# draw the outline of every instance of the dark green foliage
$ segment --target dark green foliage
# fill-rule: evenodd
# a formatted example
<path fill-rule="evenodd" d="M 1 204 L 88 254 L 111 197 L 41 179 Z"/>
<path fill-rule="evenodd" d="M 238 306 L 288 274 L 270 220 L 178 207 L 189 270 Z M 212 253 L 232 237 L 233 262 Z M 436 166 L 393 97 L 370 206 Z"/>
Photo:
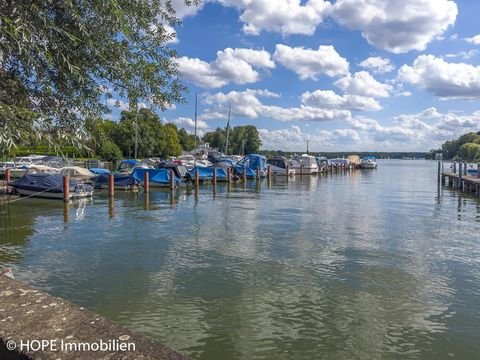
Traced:
<path fill-rule="evenodd" d="M 22 0 L 0 0 L 0 129 L 0 150 L 9 149 L 25 137 L 35 125 L 35 134 L 52 141 L 75 140 L 83 146 L 82 119 L 98 116 L 106 110 L 101 101 L 102 95 L 108 97 L 114 92 L 134 103 L 142 99 L 157 109 L 165 109 L 171 104 L 182 100 L 183 85 L 179 82 L 176 64 L 171 60 L 177 55 L 165 45 L 172 36 L 163 29 L 162 23 L 177 24 L 178 20 L 169 2 L 158 0 L 95 0 L 91 1 Z M 186 1 L 191 4 L 198 1 Z"/>
<path fill-rule="evenodd" d="M 257 153 L 261 145 L 261 142 L 257 128 L 252 125 L 247 125 L 245 126 L 237 126 L 229 130 L 229 140 L 228 149 L 224 149 L 226 142 L 226 129 L 217 128 L 215 131 L 206 133 L 204 137 L 204 141 L 210 144 L 211 147 L 215 147 L 221 150 L 225 153 L 232 154 L 246 154 Z"/>
<path fill-rule="evenodd" d="M 442 153 L 445 160 L 449 160 L 458 158 L 469 161 L 475 161 L 480 159 L 480 132 L 471 132 L 461 136 L 455 140 L 448 141 L 443 144 L 441 149 L 434 149 L 429 152 L 429 157 L 434 158 L 436 153 Z"/>

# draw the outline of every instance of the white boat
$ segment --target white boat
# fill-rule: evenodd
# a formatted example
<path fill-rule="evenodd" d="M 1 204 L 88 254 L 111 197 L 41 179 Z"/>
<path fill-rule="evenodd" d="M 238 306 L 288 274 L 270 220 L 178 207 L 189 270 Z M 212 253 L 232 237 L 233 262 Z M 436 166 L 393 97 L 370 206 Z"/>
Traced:
<path fill-rule="evenodd" d="M 301 174 L 305 175 L 318 174 L 319 168 L 315 157 L 307 154 L 303 154 L 300 156 L 294 158 L 290 160 L 290 164 L 295 171 L 296 174 Z"/>
<path fill-rule="evenodd" d="M 271 173 L 275 176 L 291 176 L 295 175 L 295 169 L 289 166 L 288 160 L 284 157 L 278 156 L 280 157 L 276 157 L 269 159 L 267 159 L 267 163 L 270 169 Z M 288 167 L 288 172 L 287 170 Z"/>
<path fill-rule="evenodd" d="M 376 159 L 374 156 L 367 156 L 363 158 L 360 163 L 360 167 L 363 169 L 375 169 L 377 168 L 377 164 Z"/>
<path fill-rule="evenodd" d="M 45 165 L 32 165 L 30 166 L 29 166 L 25 173 L 28 174 L 57 174 L 59 173 L 59 169 L 55 168 Z"/>
<path fill-rule="evenodd" d="M 92 178 L 96 176 L 96 174 L 95 174 L 88 170 L 88 169 L 77 166 L 68 166 L 60 169 L 59 173 L 63 176 L 68 176 L 72 179 L 74 179 L 84 181 L 90 180 Z"/>

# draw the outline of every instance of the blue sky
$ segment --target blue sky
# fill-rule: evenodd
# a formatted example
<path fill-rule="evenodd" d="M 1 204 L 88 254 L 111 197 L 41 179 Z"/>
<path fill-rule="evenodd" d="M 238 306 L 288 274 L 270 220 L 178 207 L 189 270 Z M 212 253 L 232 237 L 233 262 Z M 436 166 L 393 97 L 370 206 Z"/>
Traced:
<path fill-rule="evenodd" d="M 199 97 L 199 127 L 202 132 L 225 126 L 229 104 L 232 104 L 232 125 L 255 124 L 259 129 L 264 149 L 304 151 L 308 139 L 312 151 L 425 151 L 465 132 L 480 130 L 480 26 L 476 26 L 480 5 L 477 1 L 427 0 L 307 0 L 210 0 L 195 8 L 184 6 L 182 0 L 174 0 L 173 4 L 184 24 L 176 29 L 177 38 L 169 45 L 177 50 L 179 67 L 188 90 L 186 104 L 177 105 L 159 116 L 192 131 L 195 92 Z"/>

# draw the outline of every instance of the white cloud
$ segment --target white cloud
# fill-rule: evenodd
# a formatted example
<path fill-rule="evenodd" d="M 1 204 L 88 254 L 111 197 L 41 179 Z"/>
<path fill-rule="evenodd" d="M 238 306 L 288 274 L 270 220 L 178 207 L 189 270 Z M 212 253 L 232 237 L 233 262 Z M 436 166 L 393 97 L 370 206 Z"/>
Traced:
<path fill-rule="evenodd" d="M 376 73 L 387 73 L 393 71 L 396 67 L 391 63 L 389 59 L 380 57 L 370 57 L 358 64 L 362 67 L 372 71 Z"/>
<path fill-rule="evenodd" d="M 399 69 L 398 80 L 412 84 L 431 92 L 436 96 L 442 99 L 476 99 L 480 98 L 480 66 L 475 66 L 463 63 L 449 63 L 442 59 L 431 55 L 421 55 L 414 61 L 413 66 L 404 65 Z"/>
<path fill-rule="evenodd" d="M 262 148 L 265 149 L 303 152 L 306 147 L 306 140 L 309 140 L 309 147 L 315 151 L 321 150 L 326 151 L 338 151 L 339 147 L 357 147 L 360 140 L 359 134 L 354 129 L 339 129 L 332 131 L 320 130 L 305 132 L 300 129 L 300 127 L 294 125 L 289 128 L 275 130 L 259 129 L 259 134 L 262 141 Z"/>
<path fill-rule="evenodd" d="M 197 6 L 189 6 L 185 4 L 185 0 L 171 0 L 171 4 L 176 13 L 176 17 L 180 19 L 184 19 L 186 17 L 191 16 L 195 16 L 199 10 L 200 11 L 203 8 L 204 2 L 202 2 Z"/>
<path fill-rule="evenodd" d="M 195 121 L 193 119 L 186 117 L 180 117 L 170 121 L 172 122 L 179 127 L 182 128 L 182 127 L 190 129 L 194 129 L 195 125 Z M 209 128 L 208 124 L 204 121 L 197 119 L 197 129 L 207 129 Z"/>
<path fill-rule="evenodd" d="M 215 88 L 220 87 L 232 82 L 238 84 L 253 83 L 261 79 L 261 74 L 254 68 L 267 69 L 271 69 L 275 67 L 275 63 L 271 60 L 270 54 L 264 50 L 238 49 L 226 48 L 225 50 L 217 52 L 217 56 L 215 61 L 209 63 L 196 58 L 183 57 L 176 59 L 181 73 L 185 79 L 199 86 L 207 88 Z"/>
<path fill-rule="evenodd" d="M 326 75 L 332 77 L 340 76 L 348 74 L 349 65 L 348 61 L 337 53 L 334 47 L 330 45 L 326 46 L 321 46 L 316 50 L 310 49 L 306 49 L 302 47 L 291 47 L 277 43 L 275 52 L 273 56 L 275 60 L 299 75 L 300 79 L 304 80 L 310 78 L 317 80 L 322 75 Z"/>
<path fill-rule="evenodd" d="M 400 2 L 396 0 L 337 0 L 333 6 L 332 15 L 337 22 L 349 28 L 361 31 L 364 38 L 371 44 L 394 53 L 403 53 L 413 50 L 423 51 L 430 42 L 444 33 L 448 28 L 454 24 L 458 13 L 457 5 L 454 1 L 446 0 L 404 0 Z"/>
<path fill-rule="evenodd" d="M 119 109 L 123 111 L 128 111 L 129 109 L 129 104 L 121 99 L 110 98 L 106 100 L 106 105 L 109 107 L 114 107 Z"/>
<path fill-rule="evenodd" d="M 205 104 L 210 106 L 202 116 L 205 119 L 219 119 L 226 118 L 230 103 L 232 107 L 232 116 L 250 118 L 250 119 L 263 118 L 273 119 L 281 121 L 317 121 L 342 120 L 352 117 L 350 111 L 344 109 L 326 108 L 321 108 L 302 104 L 298 107 L 289 107 L 291 108 L 263 104 L 258 97 L 278 98 L 279 94 L 273 93 L 266 90 L 252 90 L 248 89 L 241 92 L 233 91 L 226 93 L 207 94 L 204 99 Z"/>
<path fill-rule="evenodd" d="M 243 30 L 247 34 L 257 35 L 264 31 L 277 32 L 285 35 L 294 34 L 313 35 L 318 25 L 322 22 L 324 17 L 328 12 L 332 5 L 327 1 L 319 0 L 307 0 L 309 1 L 291 0 L 217 0 L 221 5 L 233 7 L 242 12 L 239 19 L 244 23 Z"/>
<path fill-rule="evenodd" d="M 446 54 L 445 57 L 450 58 L 463 58 L 464 60 L 468 60 L 476 56 L 480 53 L 479 50 L 475 49 L 471 49 L 473 50 L 465 51 L 461 51 L 457 53 Z"/>
<path fill-rule="evenodd" d="M 469 38 L 465 38 L 465 42 L 466 41 L 473 44 L 478 45 L 480 45 L 480 34 L 474 36 Z"/>
<path fill-rule="evenodd" d="M 315 90 L 317 91 L 303 93 L 301 97 L 302 103 L 308 106 L 323 108 L 330 108 L 351 110 L 370 111 L 377 111 L 382 109 L 382 107 L 374 98 L 355 95 L 345 95 L 341 96 L 330 90 Z"/>
<path fill-rule="evenodd" d="M 334 84 L 336 86 L 343 90 L 346 94 L 377 98 L 380 97 L 389 97 L 390 93 L 392 89 L 391 85 L 385 84 L 379 82 L 371 76 L 367 71 L 361 71 L 356 73 L 352 76 L 348 75 L 336 81 Z"/>

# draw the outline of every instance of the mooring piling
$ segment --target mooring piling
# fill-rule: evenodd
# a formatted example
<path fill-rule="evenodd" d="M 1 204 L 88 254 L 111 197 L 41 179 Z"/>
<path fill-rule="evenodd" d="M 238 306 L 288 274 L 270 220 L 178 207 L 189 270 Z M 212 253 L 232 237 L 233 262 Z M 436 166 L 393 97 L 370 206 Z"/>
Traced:
<path fill-rule="evenodd" d="M 113 174 L 109 174 L 108 177 L 108 193 L 109 197 L 114 197 L 114 176 Z"/>
<path fill-rule="evenodd" d="M 70 181 L 70 180 L 68 175 L 63 177 L 63 200 L 65 201 L 69 201 L 70 199 L 70 187 L 69 189 Z"/>

